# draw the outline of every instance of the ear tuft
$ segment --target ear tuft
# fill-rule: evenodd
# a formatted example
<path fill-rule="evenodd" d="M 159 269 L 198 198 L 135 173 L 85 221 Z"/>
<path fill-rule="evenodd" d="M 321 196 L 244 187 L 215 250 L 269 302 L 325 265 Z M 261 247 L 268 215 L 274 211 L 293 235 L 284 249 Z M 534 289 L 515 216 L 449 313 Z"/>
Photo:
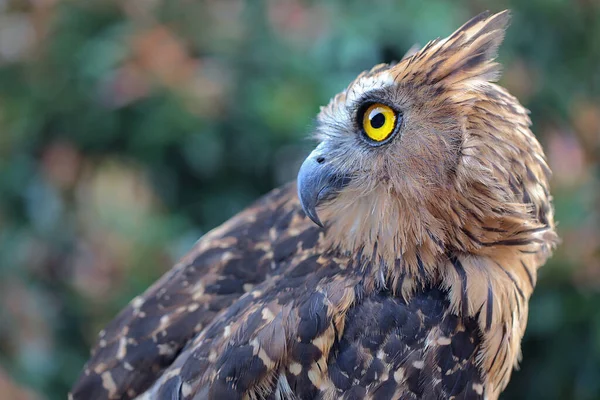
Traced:
<path fill-rule="evenodd" d="M 498 48 L 503 40 L 506 29 L 510 21 L 510 12 L 506 10 L 492 15 L 488 12 L 482 13 L 468 21 L 447 38 L 430 42 L 407 61 L 409 69 L 413 71 L 419 70 L 425 72 L 425 83 L 434 84 L 441 82 L 445 84 L 452 84 L 471 79 L 479 79 L 489 81 L 495 81 L 499 76 L 499 66 L 494 61 L 497 55 Z"/>
<path fill-rule="evenodd" d="M 418 52 L 421 48 L 420 44 L 416 43 L 414 43 L 404 55 L 401 60 L 402 61 L 412 56 Z"/>
<path fill-rule="evenodd" d="M 484 12 L 473 18 L 458 29 L 446 40 L 450 46 L 455 45 L 466 46 L 472 53 L 476 53 L 482 55 L 482 61 L 493 61 L 497 55 L 497 51 L 504 38 L 505 32 L 509 24 L 511 17 L 510 11 L 506 10 L 490 16 L 489 11 Z"/>

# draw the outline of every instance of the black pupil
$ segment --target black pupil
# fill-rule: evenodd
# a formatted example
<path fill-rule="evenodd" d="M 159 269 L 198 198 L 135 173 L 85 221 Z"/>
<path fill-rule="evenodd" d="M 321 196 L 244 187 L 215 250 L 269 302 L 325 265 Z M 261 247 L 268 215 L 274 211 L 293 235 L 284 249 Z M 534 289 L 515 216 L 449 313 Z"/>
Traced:
<path fill-rule="evenodd" d="M 380 113 L 377 113 L 376 115 L 372 117 L 370 121 L 373 128 L 377 129 L 381 128 L 384 124 L 385 122 L 385 118 L 384 114 Z"/>

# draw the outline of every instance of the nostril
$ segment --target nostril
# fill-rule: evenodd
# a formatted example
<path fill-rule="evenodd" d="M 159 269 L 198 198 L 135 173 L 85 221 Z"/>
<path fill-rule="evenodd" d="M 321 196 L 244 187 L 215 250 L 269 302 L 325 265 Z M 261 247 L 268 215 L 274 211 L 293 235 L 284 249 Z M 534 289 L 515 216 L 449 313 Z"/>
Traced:
<path fill-rule="evenodd" d="M 317 163 L 322 164 L 325 160 L 325 158 L 321 156 L 316 159 Z"/>

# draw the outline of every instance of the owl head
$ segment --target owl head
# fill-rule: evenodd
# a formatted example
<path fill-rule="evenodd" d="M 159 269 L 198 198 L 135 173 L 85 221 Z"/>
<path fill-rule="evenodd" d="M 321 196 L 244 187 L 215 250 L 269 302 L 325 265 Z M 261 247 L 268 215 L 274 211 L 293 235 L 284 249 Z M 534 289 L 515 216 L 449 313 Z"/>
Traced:
<path fill-rule="evenodd" d="M 484 13 L 467 22 L 447 38 L 435 40 L 397 63 L 378 65 L 359 76 L 319 112 L 315 134 L 319 144 L 303 163 L 298 175 L 298 195 L 308 217 L 327 230 L 326 235 L 342 249 L 377 253 L 392 260 L 401 256 L 421 264 L 433 263 L 436 257 L 451 250 L 475 254 L 489 254 L 512 243 L 520 250 L 529 245 L 550 246 L 553 239 L 553 215 L 548 187 L 549 171 L 542 148 L 529 129 L 530 121 L 527 110 L 503 88 L 494 83 L 499 77 L 499 65 L 493 62 L 509 21 L 509 13 L 505 11 L 494 15 Z"/>

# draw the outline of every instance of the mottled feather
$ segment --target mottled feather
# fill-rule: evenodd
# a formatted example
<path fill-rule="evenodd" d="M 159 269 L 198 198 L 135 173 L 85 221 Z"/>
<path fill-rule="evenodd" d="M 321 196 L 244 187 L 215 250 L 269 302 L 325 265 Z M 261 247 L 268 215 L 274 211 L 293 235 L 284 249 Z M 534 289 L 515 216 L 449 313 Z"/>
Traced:
<path fill-rule="evenodd" d="M 492 82 L 498 78 L 499 66 L 494 60 L 509 20 L 508 12 L 478 15 L 447 38 L 434 40 L 392 65 L 381 64 L 362 74 L 320 112 L 315 136 L 327 150 L 327 163 L 335 172 L 352 177 L 342 189 L 319 205 L 319 215 L 326 227 L 322 230 L 306 218 L 293 183 L 274 191 L 206 236 L 167 274 L 130 304 L 100 333 L 96 347 L 70 395 L 73 399 L 468 399 L 496 399 L 509 380 L 520 354 L 520 341 L 525 330 L 529 299 L 535 286 L 538 268 L 544 264 L 557 240 L 548 181 L 550 172 L 542 149 L 530 130 L 529 113 L 507 91 Z M 399 136 L 385 146 L 373 147 L 361 140 L 356 118 L 362 105 L 371 102 L 390 104 L 403 112 Z"/>

